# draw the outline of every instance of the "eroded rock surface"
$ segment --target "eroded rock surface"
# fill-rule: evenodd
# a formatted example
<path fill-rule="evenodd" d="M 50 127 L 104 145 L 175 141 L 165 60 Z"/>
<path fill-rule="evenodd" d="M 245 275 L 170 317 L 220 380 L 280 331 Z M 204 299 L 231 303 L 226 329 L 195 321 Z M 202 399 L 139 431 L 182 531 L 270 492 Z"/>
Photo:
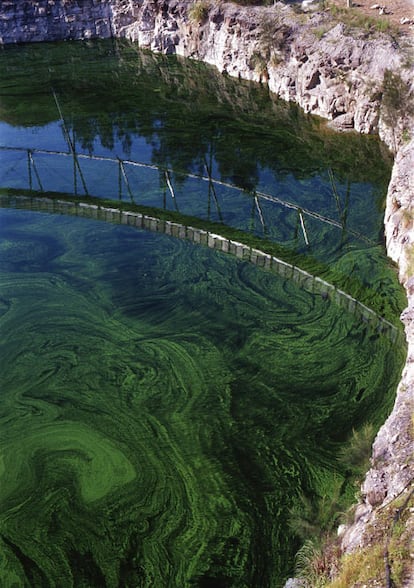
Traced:
<path fill-rule="evenodd" d="M 154 51 L 176 54 L 201 60 L 214 65 L 222 72 L 233 76 L 267 83 L 270 90 L 286 100 L 295 101 L 306 111 L 333 120 L 338 119 L 338 128 L 354 128 L 359 132 L 367 133 L 377 131 L 380 112 L 381 85 L 385 70 L 401 70 L 405 55 L 391 38 L 381 37 L 368 39 L 345 33 L 345 25 L 332 23 L 321 13 L 313 14 L 302 21 L 289 6 L 279 3 L 269 8 L 257 7 L 242 8 L 232 4 L 212 4 L 207 17 L 199 23 L 191 15 L 191 4 L 176 0 L 163 0 L 156 2 L 145 0 L 136 14 L 138 20 L 116 29 L 118 34 Z"/>

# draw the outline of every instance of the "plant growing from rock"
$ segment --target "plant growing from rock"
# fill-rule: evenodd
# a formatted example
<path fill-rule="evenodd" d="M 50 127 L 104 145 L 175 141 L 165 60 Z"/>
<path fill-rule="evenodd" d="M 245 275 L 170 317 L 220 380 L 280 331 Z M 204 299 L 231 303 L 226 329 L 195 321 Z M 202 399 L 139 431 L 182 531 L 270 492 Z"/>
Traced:
<path fill-rule="evenodd" d="M 326 582 L 326 576 L 325 572 L 326 568 L 326 564 L 323 552 L 321 548 L 316 546 L 311 540 L 307 540 L 296 554 L 295 561 L 295 576 L 306 582 L 307 585 L 317 588 L 321 588 Z"/>
<path fill-rule="evenodd" d="M 408 585 L 406 581 L 409 575 L 410 557 L 412 542 L 412 529 L 409 518 L 410 512 L 414 504 L 414 489 L 408 487 L 404 493 L 377 513 L 375 520 L 375 524 L 366 530 L 369 538 L 367 545 L 358 551 L 342 556 L 337 577 L 330 583 L 325 584 L 326 588 L 348 588 L 352 586 L 379 586 L 401 588 Z"/>
<path fill-rule="evenodd" d="M 235 3 L 244 6 L 256 5 L 259 6 L 266 6 L 274 4 L 274 0 L 235 0 Z"/>
<path fill-rule="evenodd" d="M 265 81 L 268 77 L 267 60 L 259 51 L 255 51 L 251 56 L 250 61 L 250 65 L 254 70 L 261 80 L 264 79 Z"/>
<path fill-rule="evenodd" d="M 375 432 L 372 425 L 368 424 L 353 433 L 346 446 L 340 453 L 338 457 L 338 463 L 342 465 L 343 475 L 339 473 L 325 480 L 321 476 L 320 483 L 320 495 L 312 499 L 301 493 L 289 512 L 289 529 L 304 542 L 295 557 L 295 575 L 305 581 L 305 586 L 312 588 L 317 588 L 330 585 L 333 579 L 338 573 L 339 560 L 341 556 L 339 539 L 336 532 L 337 524 L 353 514 L 353 510 L 349 513 L 349 505 L 353 498 L 350 491 L 352 487 L 350 481 L 360 478 L 367 469 L 372 450 L 372 444 Z"/>
<path fill-rule="evenodd" d="M 312 29 L 312 31 L 316 38 L 319 40 L 328 32 L 329 28 L 330 27 L 325 26 L 322 26 Z"/>
<path fill-rule="evenodd" d="M 283 20 L 278 14 L 273 14 L 272 16 L 268 15 L 264 15 L 261 20 L 259 26 L 260 44 L 262 51 L 269 58 L 274 50 L 282 50 L 286 45 L 289 33 L 289 28 Z"/>
<path fill-rule="evenodd" d="M 193 22 L 197 24 L 201 24 L 207 19 L 209 12 L 210 7 L 209 3 L 204 0 L 200 0 L 193 2 L 188 11 L 189 19 Z"/>
<path fill-rule="evenodd" d="M 402 123 L 410 117 L 414 116 L 414 102 L 410 95 L 410 90 L 408 84 L 404 81 L 399 73 L 394 73 L 390 70 L 386 70 L 384 74 L 382 92 L 381 116 L 384 124 L 392 130 L 394 145 L 395 150 L 397 147 L 397 134 L 399 130 L 402 136 L 404 131 L 409 132 Z"/>
<path fill-rule="evenodd" d="M 268 66 L 275 67 L 283 60 L 283 50 L 286 44 L 289 34 L 289 27 L 280 19 L 278 15 L 270 15 L 266 14 L 261 19 L 258 30 L 259 38 L 258 50 L 253 53 L 251 59 L 251 65 L 255 70 L 259 74 L 260 78 L 268 78 Z"/>
<path fill-rule="evenodd" d="M 359 430 L 354 430 L 352 435 L 348 443 L 341 452 L 340 459 L 347 469 L 350 475 L 354 477 L 360 477 L 369 467 L 369 461 L 372 450 L 372 445 L 375 433 L 374 428 L 371 424 L 366 424 Z"/>
<path fill-rule="evenodd" d="M 357 33 L 357 31 L 363 32 L 365 36 L 374 36 L 379 33 L 385 33 L 387 32 L 397 34 L 397 30 L 395 30 L 389 21 L 378 18 L 367 16 L 363 14 L 351 7 L 341 7 L 335 4 L 326 3 L 326 6 L 333 20 L 337 22 L 342 22 L 345 26 L 348 33 Z"/>

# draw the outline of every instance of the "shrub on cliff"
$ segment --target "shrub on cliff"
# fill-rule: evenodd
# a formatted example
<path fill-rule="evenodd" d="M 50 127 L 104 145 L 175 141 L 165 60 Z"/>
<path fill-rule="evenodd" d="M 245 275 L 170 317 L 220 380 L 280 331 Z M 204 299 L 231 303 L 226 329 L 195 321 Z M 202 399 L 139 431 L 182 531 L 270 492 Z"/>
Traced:
<path fill-rule="evenodd" d="M 394 147 L 396 150 L 397 136 L 397 131 L 401 131 L 402 136 L 404 133 L 405 127 L 404 122 L 414 115 L 414 102 L 411 97 L 409 85 L 404 81 L 399 73 L 394 73 L 390 70 L 386 70 L 384 74 L 382 92 L 381 115 L 384 124 L 392 130 L 394 141 Z"/>
<path fill-rule="evenodd" d="M 210 7 L 208 2 L 204 0 L 198 0 L 191 5 L 188 11 L 188 15 L 190 20 L 198 24 L 201 24 L 207 19 Z"/>

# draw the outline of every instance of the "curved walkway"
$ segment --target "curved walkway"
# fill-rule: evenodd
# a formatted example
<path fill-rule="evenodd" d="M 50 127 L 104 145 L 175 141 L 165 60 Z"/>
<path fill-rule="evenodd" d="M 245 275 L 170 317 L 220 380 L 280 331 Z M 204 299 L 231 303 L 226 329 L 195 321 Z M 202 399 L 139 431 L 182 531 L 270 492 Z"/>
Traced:
<path fill-rule="evenodd" d="M 275 273 L 284 278 L 293 280 L 300 287 L 310 292 L 319 294 L 331 300 L 347 311 L 368 323 L 380 333 L 389 337 L 395 342 L 402 333 L 394 325 L 348 294 L 322 279 L 309 273 L 302 269 L 265 252 L 245 244 L 206 230 L 140 213 L 88 202 L 54 199 L 46 196 L 40 197 L 0 195 L 0 207 L 7 208 L 27 209 L 47 213 L 83 217 L 112 223 L 121 224 L 164 234 L 226 253 Z"/>

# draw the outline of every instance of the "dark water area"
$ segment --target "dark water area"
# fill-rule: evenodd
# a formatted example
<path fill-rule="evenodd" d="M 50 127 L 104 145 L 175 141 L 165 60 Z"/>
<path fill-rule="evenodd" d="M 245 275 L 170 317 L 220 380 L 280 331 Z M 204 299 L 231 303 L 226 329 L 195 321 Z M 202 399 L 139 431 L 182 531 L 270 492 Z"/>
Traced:
<path fill-rule="evenodd" d="M 348 464 L 339 458 L 352 432 L 370 422 L 377 428 L 390 410 L 404 358 L 404 345 L 321 295 L 236 258 L 162 234 L 91 220 L 10 208 L 0 208 L 0 585 L 7 587 L 193 587 L 275 588 L 291 573 L 300 538 L 291 517 L 306 502 L 314 516 L 322 508 L 346 509 L 356 491 Z M 383 206 L 391 163 L 375 138 L 336 135 L 292 105 L 274 100 L 262 86 L 231 80 L 200 64 L 148 54 L 129 45 L 106 42 L 12 47 L 0 52 L 0 190 L 57 192 L 129 202 L 232 227 L 314 260 L 356 291 L 370 291 L 374 308 L 395 321 L 404 302 L 395 274 L 385 258 L 382 237 Z M 153 167 L 120 165 L 125 159 Z M 84 158 L 74 161 L 69 144 Z M 307 246 L 299 212 L 310 240 Z"/>

